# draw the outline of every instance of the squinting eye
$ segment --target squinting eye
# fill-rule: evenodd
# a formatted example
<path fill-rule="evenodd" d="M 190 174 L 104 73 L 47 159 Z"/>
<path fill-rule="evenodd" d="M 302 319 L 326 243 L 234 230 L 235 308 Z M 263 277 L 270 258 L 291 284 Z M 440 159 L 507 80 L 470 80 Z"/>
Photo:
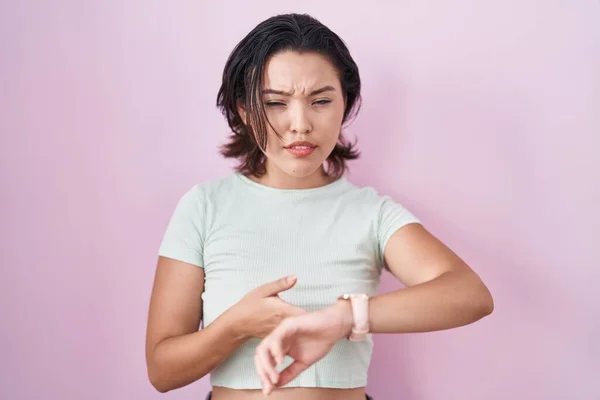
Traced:
<path fill-rule="evenodd" d="M 267 102 L 264 104 L 268 107 L 285 106 L 285 104 L 280 102 Z"/>
<path fill-rule="evenodd" d="M 322 105 L 323 105 L 327 104 L 331 102 L 331 100 L 325 99 L 321 100 L 319 100 L 314 102 L 313 104 Z"/>

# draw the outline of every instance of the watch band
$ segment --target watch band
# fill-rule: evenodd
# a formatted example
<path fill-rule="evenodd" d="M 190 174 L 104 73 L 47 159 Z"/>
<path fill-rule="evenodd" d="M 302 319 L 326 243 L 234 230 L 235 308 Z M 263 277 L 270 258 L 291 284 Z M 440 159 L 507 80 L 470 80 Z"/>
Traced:
<path fill-rule="evenodd" d="M 352 330 L 348 338 L 351 341 L 359 341 L 364 339 L 369 332 L 369 314 L 368 303 L 369 297 L 364 293 L 350 293 L 340 296 L 340 299 L 349 300 L 350 299 L 353 317 L 353 321 Z"/>

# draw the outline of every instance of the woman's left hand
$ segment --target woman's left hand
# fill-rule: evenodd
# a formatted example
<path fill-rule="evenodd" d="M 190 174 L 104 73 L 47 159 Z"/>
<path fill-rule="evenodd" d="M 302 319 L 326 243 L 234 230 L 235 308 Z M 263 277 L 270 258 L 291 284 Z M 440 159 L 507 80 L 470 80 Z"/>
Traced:
<path fill-rule="evenodd" d="M 352 312 L 350 302 L 339 300 L 336 304 L 323 310 L 285 319 L 282 323 L 263 339 L 257 348 L 255 356 L 255 366 L 263 387 L 263 392 L 266 396 L 276 387 L 280 387 L 288 383 L 313 364 L 325 356 L 338 340 L 348 336 L 352 326 Z M 275 370 L 276 365 L 282 364 L 286 354 L 295 360 L 292 364 L 279 373 Z"/>

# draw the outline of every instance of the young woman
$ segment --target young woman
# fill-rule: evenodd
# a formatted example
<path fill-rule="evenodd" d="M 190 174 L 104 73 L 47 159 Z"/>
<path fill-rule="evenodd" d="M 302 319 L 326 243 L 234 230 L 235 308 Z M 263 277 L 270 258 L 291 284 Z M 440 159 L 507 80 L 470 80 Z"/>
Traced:
<path fill-rule="evenodd" d="M 311 16 L 291 14 L 272 17 L 259 24 L 236 46 L 225 66 L 218 102 L 234 134 L 221 153 L 239 161 L 239 167 L 231 175 L 194 185 L 177 204 L 161 244 L 148 317 L 146 355 L 149 379 L 157 390 L 165 392 L 182 387 L 210 374 L 213 400 L 253 400 L 268 394 L 274 399 L 297 400 L 355 400 L 369 398 L 365 392 L 372 347 L 371 333 L 421 332 L 446 329 L 471 323 L 493 312 L 493 300 L 486 286 L 467 264 L 423 227 L 418 219 L 398 203 L 368 187 L 358 187 L 343 179 L 347 161 L 359 156 L 353 146 L 342 137 L 342 127 L 358 109 L 361 88 L 358 68 L 340 37 Z M 407 287 L 394 293 L 376 295 L 384 267 Z"/>

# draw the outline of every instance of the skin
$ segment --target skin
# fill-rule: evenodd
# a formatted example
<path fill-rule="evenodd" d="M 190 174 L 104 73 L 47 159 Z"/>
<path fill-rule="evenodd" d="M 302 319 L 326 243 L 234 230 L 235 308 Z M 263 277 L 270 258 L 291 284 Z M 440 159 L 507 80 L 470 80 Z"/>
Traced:
<path fill-rule="evenodd" d="M 252 336 L 262 338 L 255 357 L 256 371 L 263 385 L 263 390 L 236 390 L 215 386 L 213 393 L 214 400 L 245 400 L 262 399 L 266 393 L 273 399 L 296 400 L 364 400 L 365 389 L 279 388 L 324 355 L 337 340 L 345 340 L 352 327 L 352 315 L 349 302 L 342 300 L 321 311 L 310 313 L 284 302 L 276 294 L 293 287 L 296 281 L 285 277 L 257 288 L 204 329 L 198 330 L 202 315 L 202 294 L 204 287 L 204 270 L 195 266 L 159 256 L 149 310 L 146 344 L 146 356 L 149 379 L 157 390 L 165 392 L 187 385 L 203 377 Z M 327 59 L 317 54 L 287 52 L 275 55 L 266 65 L 264 89 L 270 89 L 263 95 L 269 120 L 282 139 L 270 127 L 268 133 L 266 175 L 250 178 L 264 185 L 285 189 L 299 189 L 319 187 L 333 180 L 324 174 L 323 164 L 339 137 L 345 104 L 337 72 Z M 475 272 L 451 250 L 419 224 L 410 224 L 396 231 L 383 251 L 386 267 L 407 288 L 371 298 L 369 302 L 369 320 L 372 333 L 425 332 L 451 328 L 475 322 L 493 311 L 493 300 L 490 292 Z M 307 140 L 318 146 L 309 157 L 296 157 L 284 148 L 291 142 Z M 297 362 L 279 375 L 273 367 L 286 354 L 291 355 Z"/>
<path fill-rule="evenodd" d="M 436 331 L 470 324 L 492 313 L 494 306 L 491 294 L 479 277 L 466 263 L 421 225 L 410 224 L 397 231 L 388 242 L 384 251 L 384 258 L 387 267 L 396 278 L 405 284 L 407 288 L 369 298 L 369 321 L 371 333 L 407 333 Z M 263 392 L 268 395 L 274 388 L 285 384 L 325 355 L 336 341 L 349 337 L 352 326 L 352 313 L 349 301 L 341 300 L 332 306 L 321 311 L 288 318 L 266 337 L 257 348 L 255 359 L 256 370 L 263 382 Z M 296 361 L 279 375 L 273 366 L 279 364 L 285 355 L 289 355 Z"/>
<path fill-rule="evenodd" d="M 309 53 L 301 54 L 293 52 L 286 52 L 275 55 L 265 65 L 263 96 L 267 117 L 271 126 L 267 125 L 267 146 L 264 152 L 266 156 L 266 174 L 258 178 L 253 176 L 249 178 L 268 186 L 284 189 L 301 189 L 318 187 L 331 182 L 332 178 L 325 175 L 323 164 L 333 149 L 340 135 L 345 105 L 345 101 L 336 69 L 324 56 Z M 310 156 L 299 158 L 287 151 L 284 147 L 296 141 L 309 141 L 317 146 Z M 245 119 L 245 109 L 239 108 L 240 115 Z"/>

